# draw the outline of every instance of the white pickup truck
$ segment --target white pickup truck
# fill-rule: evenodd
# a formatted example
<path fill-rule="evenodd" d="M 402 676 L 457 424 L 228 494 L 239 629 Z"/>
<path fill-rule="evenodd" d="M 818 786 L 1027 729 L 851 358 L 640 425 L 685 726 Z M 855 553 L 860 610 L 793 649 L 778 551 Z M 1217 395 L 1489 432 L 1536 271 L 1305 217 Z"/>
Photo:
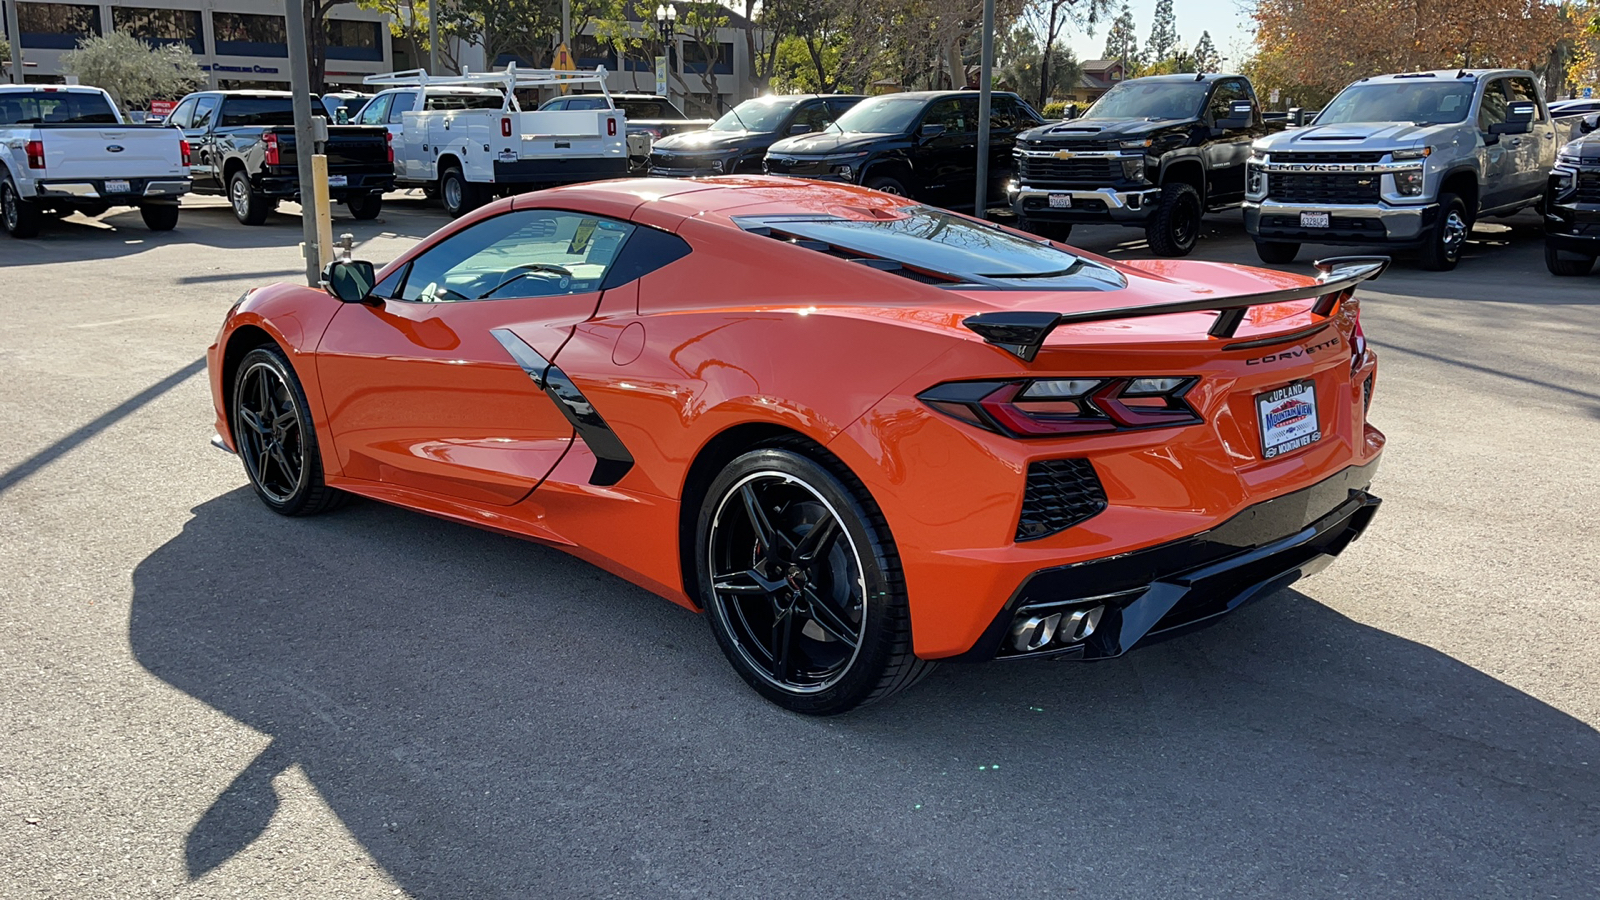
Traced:
<path fill-rule="evenodd" d="M 82 86 L 0 85 L 0 223 L 13 238 L 34 237 L 46 213 L 82 212 L 96 216 L 115 206 L 138 206 L 147 227 L 156 231 L 170 230 L 178 223 L 179 197 L 190 190 L 189 150 L 180 132 L 157 125 L 127 124 L 108 94 L 101 89 Z"/>
<path fill-rule="evenodd" d="M 399 109 L 400 129 L 394 141 L 397 186 L 420 187 L 435 193 L 451 216 L 460 216 L 497 196 L 550 186 L 626 176 L 628 169 L 625 114 L 609 101 L 603 68 L 592 71 L 520 70 L 513 64 L 503 71 L 432 78 L 423 70 L 368 76 L 366 85 L 409 89 L 393 93 L 387 118 L 392 124 Z M 516 91 L 548 89 L 595 82 L 607 100 L 606 109 L 523 111 Z M 444 88 L 498 88 L 502 101 L 492 106 L 429 103 Z"/>

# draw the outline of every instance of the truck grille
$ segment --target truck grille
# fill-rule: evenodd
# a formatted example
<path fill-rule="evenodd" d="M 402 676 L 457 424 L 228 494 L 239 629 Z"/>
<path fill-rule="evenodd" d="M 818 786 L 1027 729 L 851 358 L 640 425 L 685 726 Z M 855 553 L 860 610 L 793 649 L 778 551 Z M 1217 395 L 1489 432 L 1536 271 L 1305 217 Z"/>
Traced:
<path fill-rule="evenodd" d="M 1052 157 L 1039 157 L 1017 156 L 1019 181 L 1030 187 L 1078 186 L 1101 187 L 1121 179 L 1120 160 L 1107 157 L 1084 157 L 1065 159 L 1056 159 Z"/>
<path fill-rule="evenodd" d="M 773 175 L 783 175 L 801 177 L 821 177 L 831 174 L 829 164 L 820 158 L 777 156 L 768 156 L 766 160 L 769 173 Z"/>
<path fill-rule="evenodd" d="M 1272 152 L 1271 157 L 1272 162 L 1291 163 L 1317 163 L 1332 164 L 1355 163 L 1379 163 L 1387 151 L 1377 152 Z"/>
<path fill-rule="evenodd" d="M 1086 520 L 1104 510 L 1108 504 L 1105 494 L 1091 463 L 1085 459 L 1060 459 L 1032 462 L 1028 470 L 1022 508 L 1015 539 L 1019 542 L 1043 538 Z"/>
<path fill-rule="evenodd" d="M 1381 175 L 1375 174 L 1270 173 L 1268 195 L 1271 199 L 1283 202 L 1310 204 L 1376 204 L 1380 201 Z"/>
<path fill-rule="evenodd" d="M 1584 203 L 1600 203 L 1600 172 L 1583 172 L 1579 175 L 1576 201 Z"/>

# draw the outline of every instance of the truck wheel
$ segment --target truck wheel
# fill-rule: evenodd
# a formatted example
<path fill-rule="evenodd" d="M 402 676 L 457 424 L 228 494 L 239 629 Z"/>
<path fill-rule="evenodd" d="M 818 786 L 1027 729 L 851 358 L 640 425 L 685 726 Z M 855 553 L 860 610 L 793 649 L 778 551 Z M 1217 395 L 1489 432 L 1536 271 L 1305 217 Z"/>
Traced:
<path fill-rule="evenodd" d="M 1300 243 L 1293 242 L 1266 241 L 1257 239 L 1255 243 L 1258 256 L 1262 262 L 1273 264 L 1286 264 L 1294 261 L 1300 248 Z"/>
<path fill-rule="evenodd" d="M 240 170 L 235 172 L 229 181 L 229 199 L 236 218 L 242 224 L 248 226 L 258 226 L 264 224 L 272 204 L 263 196 L 253 189 L 246 171 Z"/>
<path fill-rule="evenodd" d="M 1545 261 L 1548 269 L 1552 274 L 1559 276 L 1583 276 L 1588 274 L 1592 269 L 1597 257 L 1593 255 L 1579 255 L 1574 259 L 1566 259 L 1562 258 L 1559 251 L 1547 243 L 1544 250 Z"/>
<path fill-rule="evenodd" d="M 1455 269 L 1472 226 L 1472 221 L 1462 199 L 1453 193 L 1442 192 L 1439 198 L 1440 215 L 1427 235 L 1421 254 L 1421 264 L 1424 269 L 1436 271 L 1447 271 Z"/>
<path fill-rule="evenodd" d="M 453 217 L 459 217 L 483 204 L 484 198 L 479 186 L 466 181 L 460 169 L 455 166 L 445 170 L 439 180 L 439 195 L 445 211 Z"/>
<path fill-rule="evenodd" d="M 1073 227 L 1072 223 L 1052 222 L 1046 222 L 1025 218 L 1021 218 L 1017 225 L 1026 232 L 1057 242 L 1066 242 L 1070 237 Z"/>
<path fill-rule="evenodd" d="M 1148 243 L 1153 254 L 1164 257 L 1179 257 L 1188 255 L 1194 248 L 1200 229 L 1203 210 L 1199 192 L 1189 184 L 1179 182 L 1166 184 L 1163 188 L 1155 214 L 1146 229 Z"/>
<path fill-rule="evenodd" d="M 353 217 L 359 220 L 369 220 L 374 219 L 380 214 L 382 206 L 382 194 L 374 192 L 360 195 L 353 195 L 347 198 L 345 202 L 349 211 Z"/>
<path fill-rule="evenodd" d="M 175 203 L 163 204 L 156 204 L 152 203 L 140 206 L 141 216 L 146 225 L 151 231 L 162 232 L 171 230 L 176 226 L 179 216 L 179 205 Z"/>
<path fill-rule="evenodd" d="M 880 175 L 865 180 L 864 187 L 897 196 L 909 196 L 906 186 L 899 180 L 890 176 Z"/>
<path fill-rule="evenodd" d="M 15 238 L 25 239 L 35 237 L 39 231 L 42 217 L 37 206 L 21 197 L 12 180 L 7 176 L 0 184 L 0 222 L 8 234 Z"/>

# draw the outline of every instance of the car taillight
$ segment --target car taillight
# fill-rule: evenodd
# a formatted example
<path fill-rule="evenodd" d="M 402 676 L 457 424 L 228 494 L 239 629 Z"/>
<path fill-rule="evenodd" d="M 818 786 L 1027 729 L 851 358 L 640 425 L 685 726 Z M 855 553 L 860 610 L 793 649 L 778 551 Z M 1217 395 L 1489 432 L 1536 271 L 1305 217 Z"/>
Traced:
<path fill-rule="evenodd" d="M 1197 424 L 1203 420 L 1184 398 L 1199 379 L 1191 377 L 1140 377 L 1096 378 L 1092 377 L 1009 381 L 948 382 L 922 392 L 918 397 L 933 409 L 977 427 L 1014 437 L 1050 437 Z"/>
<path fill-rule="evenodd" d="M 393 134 L 385 130 L 385 137 L 387 161 L 393 165 L 395 158 L 393 145 Z"/>
<path fill-rule="evenodd" d="M 607 123 L 607 132 L 608 136 L 615 136 L 617 133 L 617 122 L 615 118 L 608 118 Z"/>
<path fill-rule="evenodd" d="M 191 165 L 191 148 L 187 140 L 180 140 L 180 145 L 181 165 L 187 167 Z"/>
<path fill-rule="evenodd" d="M 46 165 L 45 153 L 42 141 L 38 140 L 26 141 L 25 148 L 25 153 L 28 169 L 44 169 Z"/>
<path fill-rule="evenodd" d="M 277 134 L 269 132 L 264 136 L 265 150 L 265 164 L 275 166 L 280 164 L 280 154 Z"/>
<path fill-rule="evenodd" d="M 503 117 L 501 121 L 501 132 L 503 137 L 510 137 L 512 132 L 511 120 L 507 117 Z"/>

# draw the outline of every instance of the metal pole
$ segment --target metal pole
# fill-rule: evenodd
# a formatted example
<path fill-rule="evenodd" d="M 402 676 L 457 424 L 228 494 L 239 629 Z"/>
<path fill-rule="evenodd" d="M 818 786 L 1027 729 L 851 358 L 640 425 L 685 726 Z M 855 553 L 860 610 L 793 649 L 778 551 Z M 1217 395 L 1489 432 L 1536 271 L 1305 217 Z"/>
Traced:
<path fill-rule="evenodd" d="M 562 0 L 562 44 L 568 48 L 570 54 L 573 52 L 571 29 L 571 0 Z"/>
<path fill-rule="evenodd" d="M 5 28 L 11 51 L 11 81 L 15 84 L 24 84 L 22 52 L 20 29 L 18 22 L 18 13 L 17 0 L 11 0 L 7 2 L 0 0 L 4 5 Z"/>
<path fill-rule="evenodd" d="M 427 70 L 429 75 L 436 75 L 440 74 L 438 51 L 438 31 L 437 8 L 439 0 L 429 0 L 428 8 L 429 22 L 429 57 Z"/>
<path fill-rule="evenodd" d="M 980 66 L 979 120 L 974 215 L 980 218 L 986 217 L 991 139 L 990 132 L 992 77 L 994 58 L 994 34 L 995 0 L 984 0 Z"/>
<path fill-rule="evenodd" d="M 312 112 L 307 38 L 304 8 L 300 0 L 286 0 L 287 40 L 291 78 L 292 100 L 304 246 L 303 250 L 307 283 L 314 287 L 320 282 L 320 249 L 318 245 L 317 209 L 313 155 L 322 152 Z"/>

